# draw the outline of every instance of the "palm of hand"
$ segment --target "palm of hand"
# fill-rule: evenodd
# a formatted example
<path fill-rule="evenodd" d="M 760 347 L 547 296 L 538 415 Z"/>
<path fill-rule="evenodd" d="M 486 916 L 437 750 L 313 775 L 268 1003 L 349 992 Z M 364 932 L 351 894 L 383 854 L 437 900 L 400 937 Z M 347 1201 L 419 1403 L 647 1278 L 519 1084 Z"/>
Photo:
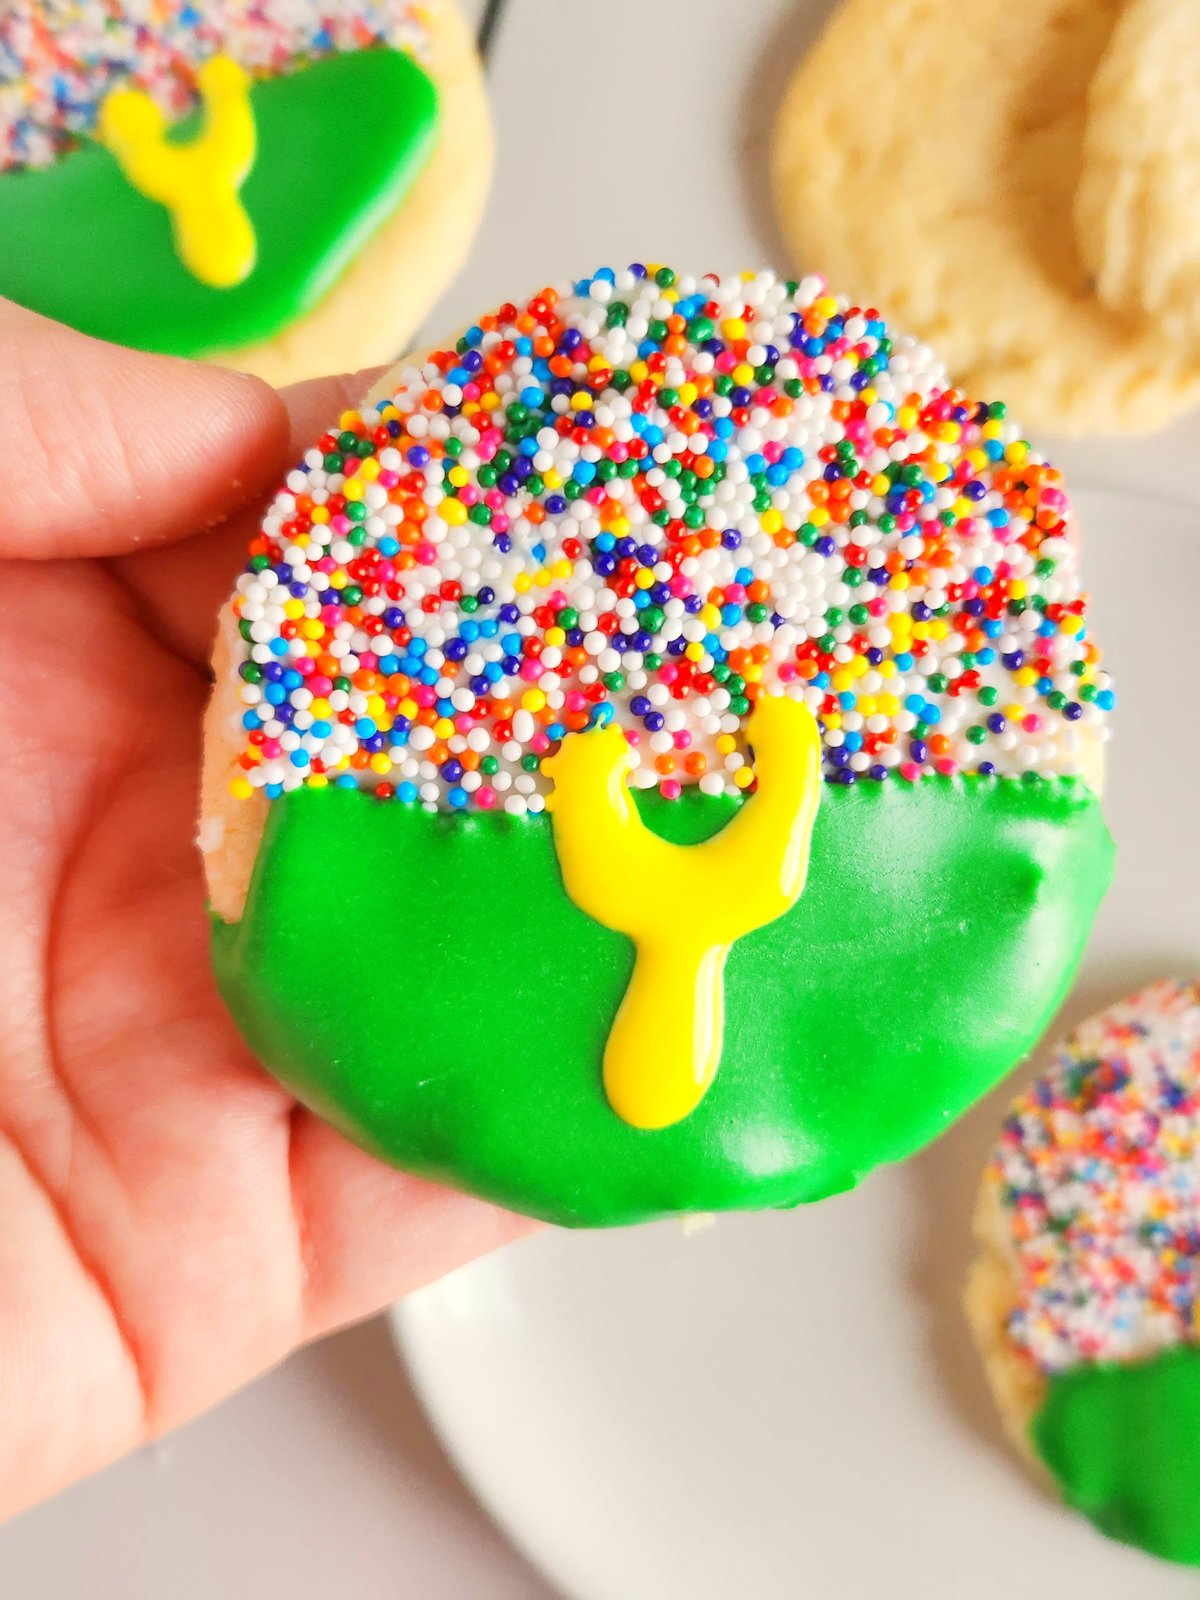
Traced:
<path fill-rule="evenodd" d="M 286 459 L 287 418 L 278 399 L 251 381 L 109 350 L 0 306 L 0 335 L 11 332 L 16 361 L 0 378 L 0 439 L 15 439 L 14 533 L 1 533 L 3 555 L 69 553 L 64 560 L 5 560 L 0 644 L 5 684 L 0 805 L 0 983 L 7 1022 L 0 1063 L 0 1391 L 7 1390 L 0 1458 L 0 1511 L 19 1507 L 203 1408 L 313 1335 L 365 1313 L 515 1232 L 519 1224 L 482 1205 L 381 1168 L 301 1108 L 251 1059 L 222 1008 L 209 971 L 203 884 L 194 839 L 207 650 L 217 606 L 230 585 L 253 513 L 198 537 L 181 538 L 275 478 Z M 332 380 L 289 397 L 297 436 L 315 433 L 345 403 L 345 387 Z M 183 445 L 161 416 L 181 418 L 196 435 Z"/>

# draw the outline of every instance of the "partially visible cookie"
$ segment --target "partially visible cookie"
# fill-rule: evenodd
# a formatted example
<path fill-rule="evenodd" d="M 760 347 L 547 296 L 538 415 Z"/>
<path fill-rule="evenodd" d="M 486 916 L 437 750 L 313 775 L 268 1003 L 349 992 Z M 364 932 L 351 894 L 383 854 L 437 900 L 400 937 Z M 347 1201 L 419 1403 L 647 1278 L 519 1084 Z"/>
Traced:
<path fill-rule="evenodd" d="M 1079 250 L 1095 281 L 1096 294 L 1109 307 L 1126 314 L 1137 311 L 1194 352 L 1200 345 L 1200 97 L 1196 88 L 1200 57 L 1200 8 L 1177 0 L 1131 0 L 1122 13 L 1089 88 L 1081 174 L 1075 202 L 1075 225 Z"/>
<path fill-rule="evenodd" d="M 1169 1560 L 1200 1567 L 1200 1359 L 1196 1311 L 1200 1272 L 1200 984 L 1162 980 L 1083 1024 L 1061 1048 L 1047 1072 L 1013 1105 L 984 1180 L 975 1223 L 981 1251 L 969 1280 L 965 1306 L 1005 1428 L 1037 1471 L 1104 1533 Z"/>
<path fill-rule="evenodd" d="M 1002 393 L 1030 425 L 1063 434 L 1140 432 L 1162 426 L 1200 397 L 1200 364 L 1136 307 L 1114 309 L 1097 298 L 1072 224 L 1092 81 L 1121 10 L 1118 0 L 1025 0 L 1018 24 L 1007 0 L 978 0 L 966 11 L 954 0 L 845 0 L 796 74 L 781 108 L 775 133 L 774 182 L 780 226 L 797 265 L 822 271 L 937 344 L 948 364 L 976 393 Z"/>

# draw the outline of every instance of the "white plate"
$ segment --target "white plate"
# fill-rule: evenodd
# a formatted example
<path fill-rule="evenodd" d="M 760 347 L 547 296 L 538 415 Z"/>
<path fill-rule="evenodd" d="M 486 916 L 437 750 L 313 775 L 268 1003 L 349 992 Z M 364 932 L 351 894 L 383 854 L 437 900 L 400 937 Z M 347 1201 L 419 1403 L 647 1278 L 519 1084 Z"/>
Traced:
<path fill-rule="evenodd" d="M 1003 1444 L 957 1302 L 969 1252 L 969 1214 L 978 1174 L 1012 1089 L 1010 1082 L 917 1160 L 876 1174 L 858 1192 L 797 1213 L 730 1217 L 686 1239 L 676 1223 L 605 1234 L 550 1233 L 447 1279 L 397 1309 L 398 1332 L 426 1407 L 462 1471 L 503 1526 L 573 1600 L 777 1600 L 1063 1600 L 1196 1600 L 1198 1578 L 1108 1542 L 1036 1488 Z M 1118 676 L 1120 708 L 1105 811 L 1119 848 L 1119 868 L 1062 1022 L 1066 1025 L 1153 976 L 1200 971 L 1200 727 L 1194 570 L 1200 562 L 1200 513 L 1111 493 L 1078 495 L 1099 637 Z"/>

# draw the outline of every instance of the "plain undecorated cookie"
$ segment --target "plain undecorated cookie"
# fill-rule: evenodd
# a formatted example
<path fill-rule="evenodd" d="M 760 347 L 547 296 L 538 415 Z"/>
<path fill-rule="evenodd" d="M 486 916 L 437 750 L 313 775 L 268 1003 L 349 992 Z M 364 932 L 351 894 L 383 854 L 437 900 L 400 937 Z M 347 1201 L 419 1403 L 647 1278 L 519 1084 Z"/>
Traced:
<path fill-rule="evenodd" d="M 1200 97 L 1197 93 L 1197 63 L 1200 59 L 1200 8 L 1181 0 L 1128 0 L 1089 89 L 1081 178 L 1076 197 L 1075 222 L 1079 250 L 1094 278 L 1098 298 L 1119 313 L 1139 312 L 1194 351 L 1200 338 Z"/>
<path fill-rule="evenodd" d="M 797 266 L 822 272 L 936 344 L 953 374 L 978 394 L 1002 393 L 1028 425 L 1064 434 L 1138 432 L 1160 427 L 1200 398 L 1200 362 L 1140 315 L 1119 314 L 1097 298 L 1073 224 L 1092 81 L 1121 10 L 1119 0 L 1027 0 L 1016 14 L 1006 0 L 978 0 L 966 11 L 954 0 L 845 0 L 788 87 L 774 136 L 774 185 L 781 228 Z"/>

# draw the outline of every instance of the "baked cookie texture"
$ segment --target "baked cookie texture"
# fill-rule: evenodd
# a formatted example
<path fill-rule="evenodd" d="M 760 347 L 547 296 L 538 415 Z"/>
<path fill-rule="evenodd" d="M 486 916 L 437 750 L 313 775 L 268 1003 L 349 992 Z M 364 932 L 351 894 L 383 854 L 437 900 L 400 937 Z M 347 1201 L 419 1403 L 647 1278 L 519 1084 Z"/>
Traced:
<path fill-rule="evenodd" d="M 1006 1430 L 1037 1475 L 1108 1534 L 1168 1559 L 1200 1566 L 1200 1459 L 1195 1432 L 1200 1410 L 1200 1365 L 1196 1321 L 1200 1249 L 1200 986 L 1162 980 L 1083 1024 L 1061 1047 L 1048 1071 L 1014 1104 L 982 1186 L 976 1217 L 978 1256 L 966 1288 L 966 1312 Z"/>
<path fill-rule="evenodd" d="M 149 19 L 139 7 L 111 6 L 101 16 L 67 2 L 43 6 L 24 1 L 0 16 L 0 293 L 100 338 L 232 366 L 281 385 L 344 365 L 377 365 L 393 359 L 463 258 L 482 211 L 493 156 L 490 118 L 472 35 L 450 0 L 423 5 L 269 0 L 249 11 L 165 4 Z M 372 107 L 367 138 L 360 107 Z"/>
<path fill-rule="evenodd" d="M 1062 998 L 1112 866 L 1097 795 L 1113 689 L 1090 631 L 1068 495 L 1000 403 L 969 399 L 925 347 L 807 278 L 689 276 L 637 262 L 499 306 L 446 347 L 406 361 L 305 451 L 267 511 L 221 625 L 208 724 L 200 837 L 210 886 L 215 970 L 231 1011 L 260 1058 L 354 1138 L 388 1160 L 552 1220 L 582 1226 L 821 1199 L 932 1138 L 1026 1053 Z M 908 1032 L 896 1039 L 897 985 Z"/>
<path fill-rule="evenodd" d="M 1200 397 L 1200 363 L 1189 325 L 1194 297 L 1188 290 L 1200 165 L 1193 160 L 1194 99 L 1180 85 L 1191 8 L 1113 0 L 1029 0 L 1017 26 L 1005 0 L 981 0 L 965 12 L 951 0 L 905 0 L 881 8 L 870 0 L 844 0 L 792 80 L 777 118 L 772 176 L 779 222 L 791 254 L 929 339 L 973 392 L 1002 393 L 1030 426 L 1064 434 L 1116 434 L 1161 428 Z M 1161 77 L 1165 57 L 1174 50 L 1176 63 Z"/>
<path fill-rule="evenodd" d="M 1196 354 L 1200 353 L 1200 111 L 1197 106 L 1195 66 L 1200 54 L 1200 11 L 1174 0 L 1131 0 L 1121 12 L 1089 87 L 1080 179 L 1075 198 L 1075 230 L 1081 256 L 1093 278 L 1097 297 L 1118 314 L 1140 318 Z"/>

